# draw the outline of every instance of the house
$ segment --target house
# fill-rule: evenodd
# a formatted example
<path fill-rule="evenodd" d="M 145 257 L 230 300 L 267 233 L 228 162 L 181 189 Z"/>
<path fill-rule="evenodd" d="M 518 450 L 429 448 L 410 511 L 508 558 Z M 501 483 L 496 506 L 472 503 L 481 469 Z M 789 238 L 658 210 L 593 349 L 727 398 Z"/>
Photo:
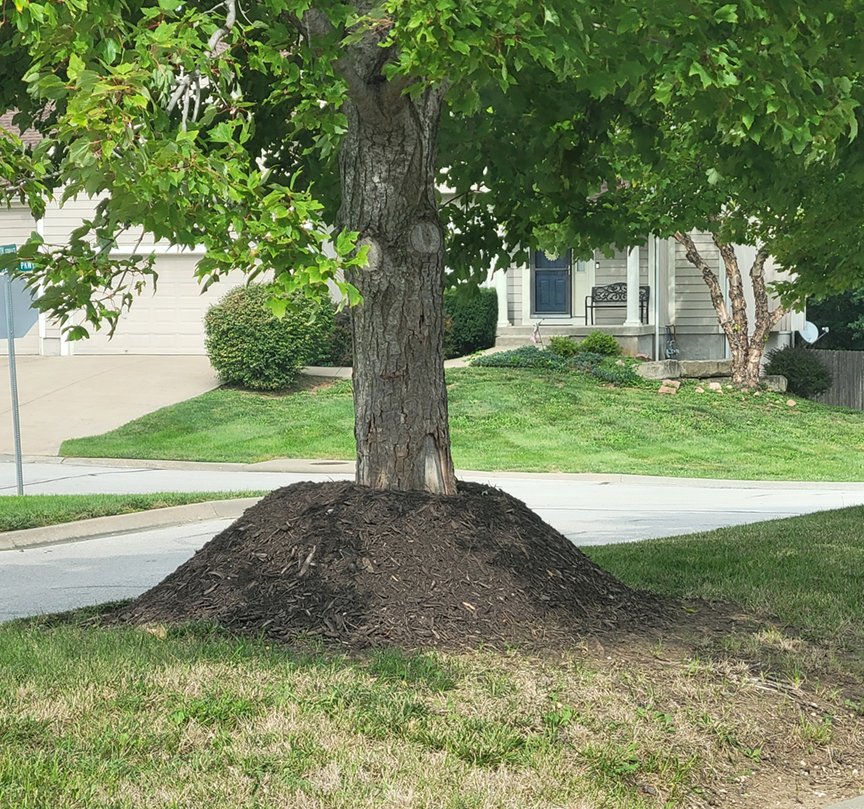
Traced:
<path fill-rule="evenodd" d="M 683 248 L 675 240 L 649 237 L 644 245 L 606 257 L 598 250 L 590 261 L 573 260 L 571 253 L 555 257 L 533 250 L 530 264 L 494 274 L 493 282 L 499 296 L 498 346 L 515 346 L 529 342 L 538 323 L 542 337 L 555 334 L 583 336 L 597 329 L 613 334 L 628 354 L 664 358 L 667 348 L 667 333 L 673 336 L 681 359 L 719 359 L 727 355 L 727 346 L 700 272 L 686 260 Z M 131 230 L 121 236 L 114 251 L 122 255 L 152 249 L 157 255 L 158 287 L 146 290 L 122 316 L 111 340 L 105 332 L 93 332 L 88 340 L 66 342 L 59 326 L 44 315 L 26 336 L 15 342 L 20 354 L 57 355 L 86 354 L 206 354 L 203 321 L 207 309 L 246 277 L 238 271 L 203 293 L 194 275 L 198 253 L 145 239 L 139 243 L 139 234 Z M 95 200 L 75 199 L 61 207 L 55 202 L 49 204 L 44 217 L 37 222 L 26 207 L 14 203 L 8 208 L 0 207 L 0 245 L 23 243 L 35 229 L 48 244 L 66 244 L 72 231 L 93 214 Z M 772 334 L 768 348 L 789 344 L 793 332 L 804 327 L 804 314 L 786 314 Z M 695 234 L 693 238 L 704 258 L 716 268 L 721 285 L 725 285 L 725 269 L 717 249 L 708 234 Z M 739 263 L 745 273 L 755 254 L 753 247 L 738 247 Z M 14 131 L 11 112 L 0 116 L 0 127 Z M 38 142 L 38 132 L 22 133 L 24 142 Z M 766 281 L 777 278 L 777 270 L 766 264 Z M 613 293 L 601 301 L 595 289 Z M 749 283 L 744 290 L 750 294 L 749 311 L 754 309 Z M 0 341 L 0 353 L 6 353 L 5 341 Z"/>
<path fill-rule="evenodd" d="M 66 340 L 57 324 L 44 314 L 40 314 L 37 324 L 23 337 L 16 340 L 16 353 L 47 356 L 97 354 L 202 355 L 206 353 L 203 318 L 208 308 L 217 301 L 232 287 L 245 282 L 243 273 L 230 274 L 221 282 L 203 293 L 194 275 L 195 266 L 199 257 L 196 252 L 145 241 L 138 247 L 138 236 L 130 231 L 121 238 L 114 252 L 130 255 L 135 251 L 154 250 L 157 255 L 155 266 L 159 276 L 156 289 L 150 284 L 135 301 L 130 310 L 122 314 L 113 338 L 109 339 L 106 331 L 91 332 L 89 339 L 72 342 Z M 66 244 L 72 231 L 92 214 L 95 202 L 90 200 L 70 200 L 61 208 L 55 203 L 49 204 L 44 217 L 37 222 L 26 207 L 16 203 L 10 208 L 0 208 L 0 244 L 22 245 L 35 229 L 50 244 Z M 0 355 L 7 352 L 6 340 L 0 340 Z"/>
<path fill-rule="evenodd" d="M 498 346 L 507 347 L 528 344 L 538 323 L 541 337 L 560 335 L 584 336 L 597 329 L 614 335 L 628 355 L 642 354 L 655 359 L 664 359 L 667 347 L 667 328 L 681 359 L 720 359 L 728 356 L 727 345 L 700 271 L 686 259 L 684 248 L 676 240 L 649 236 L 644 244 L 630 250 L 616 250 L 611 259 L 596 250 L 592 261 L 573 260 L 570 254 L 552 258 L 541 251 L 532 251 L 530 265 L 513 267 L 492 277 L 499 299 Z M 804 326 L 805 314 L 792 312 L 783 317 L 770 336 L 768 349 L 790 345 L 793 333 Z M 704 259 L 715 268 L 722 288 L 726 287 L 725 266 L 709 234 L 694 233 L 692 238 Z M 746 275 L 757 251 L 751 246 L 737 246 L 736 251 L 743 276 L 749 316 L 754 312 L 753 294 Z M 609 298 L 592 307 L 592 289 L 600 287 L 607 291 L 610 285 L 617 284 Z M 782 272 L 769 261 L 765 268 L 766 283 L 777 279 Z"/>
<path fill-rule="evenodd" d="M 544 338 L 554 334 L 584 336 L 596 329 L 613 334 L 628 354 L 662 358 L 666 355 L 668 326 L 681 359 L 718 359 L 727 356 L 727 346 L 700 272 L 686 260 L 683 247 L 673 239 L 648 238 L 644 245 L 606 257 L 598 250 L 591 261 L 574 260 L 569 253 L 556 258 L 534 250 L 529 265 L 512 267 L 492 278 L 500 300 L 497 345 L 507 347 L 529 343 L 537 323 Z M 105 332 L 93 332 L 88 340 L 66 342 L 58 325 L 43 314 L 29 334 L 15 342 L 19 354 L 57 355 L 108 354 L 205 354 L 203 314 L 232 287 L 246 280 L 239 271 L 203 293 L 193 273 L 199 254 L 167 245 L 138 244 L 138 235 L 130 231 L 119 241 L 116 252 L 130 254 L 137 248 L 156 251 L 157 289 L 148 288 L 121 317 L 112 340 Z M 49 243 L 66 243 L 71 232 L 93 213 L 93 200 L 71 200 L 61 208 L 52 202 L 38 222 L 21 204 L 0 210 L 0 244 L 22 244 L 34 229 Z M 793 332 L 804 327 L 804 313 L 789 313 L 780 322 L 769 339 L 768 349 L 789 344 Z M 709 234 L 694 234 L 694 241 L 705 259 L 715 267 L 722 287 L 725 283 L 725 267 Z M 591 307 L 592 288 L 614 285 L 620 294 Z M 743 273 L 747 272 L 756 250 L 751 247 L 736 248 Z M 769 282 L 777 277 L 779 271 L 768 263 L 765 277 Z M 745 294 L 749 294 L 748 312 L 754 312 L 752 293 L 745 279 Z M 6 353 L 5 341 L 0 341 L 0 353 Z M 628 290 L 638 288 L 641 294 L 630 295 Z"/>
<path fill-rule="evenodd" d="M 121 255 L 153 250 L 157 255 L 155 265 L 158 275 L 157 289 L 151 285 L 137 298 L 130 310 L 121 315 L 114 337 L 110 339 L 106 331 L 91 331 L 90 339 L 71 342 L 65 339 L 58 324 L 41 313 L 36 324 L 24 337 L 16 340 L 15 349 L 18 354 L 57 356 L 94 354 L 201 355 L 206 354 L 203 321 L 205 311 L 232 287 L 245 282 L 245 276 L 239 272 L 228 275 L 223 281 L 203 293 L 194 275 L 195 266 L 202 251 L 184 250 L 165 244 L 155 244 L 150 237 L 139 241 L 140 231 L 129 230 L 120 237 L 114 252 Z M 37 221 L 26 206 L 14 202 L 7 208 L 0 205 L 0 245 L 14 244 L 21 246 L 35 230 L 48 244 L 67 244 L 72 232 L 94 214 L 96 199 L 73 199 L 61 206 L 56 202 L 49 203 L 43 218 Z M 25 144 L 35 145 L 41 136 L 33 130 L 21 133 L 12 122 L 14 113 L 8 112 L 0 115 L 0 128 L 17 133 Z M 0 354 L 7 354 L 6 340 L 0 340 Z"/>

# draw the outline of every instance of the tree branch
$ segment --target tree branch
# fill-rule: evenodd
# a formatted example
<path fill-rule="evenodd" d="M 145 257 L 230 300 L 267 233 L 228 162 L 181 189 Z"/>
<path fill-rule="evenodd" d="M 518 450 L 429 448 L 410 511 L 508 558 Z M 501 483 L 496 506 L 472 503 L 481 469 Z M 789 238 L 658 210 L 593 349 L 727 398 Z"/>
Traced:
<path fill-rule="evenodd" d="M 349 97 L 361 116 L 376 123 L 383 123 L 386 119 L 385 110 L 400 97 L 413 80 L 405 77 L 383 84 L 378 92 L 374 91 L 367 80 L 355 66 L 358 61 L 364 64 L 379 66 L 385 52 L 379 47 L 384 30 L 371 31 L 358 43 L 352 46 L 345 55 L 333 61 L 333 67 L 346 82 Z M 333 34 L 334 27 L 326 13 L 320 9 L 307 9 L 300 18 L 293 15 L 288 16 L 291 22 L 314 49 L 316 41 Z M 320 56 L 324 54 L 318 48 Z"/>
<path fill-rule="evenodd" d="M 758 251 L 750 271 L 751 281 L 754 293 L 755 304 L 756 326 L 754 330 L 753 341 L 764 341 L 769 332 L 782 318 L 788 312 L 788 308 L 781 305 L 771 312 L 769 300 L 764 278 L 764 265 L 769 256 L 768 250 L 764 247 Z"/>
<path fill-rule="evenodd" d="M 747 348 L 749 326 L 747 314 L 747 307 L 742 278 L 735 251 L 732 245 L 720 242 L 717 233 L 712 233 L 712 240 L 719 251 L 725 265 L 729 287 L 729 300 L 736 329 L 742 337 L 743 343 L 743 348 Z"/>
<path fill-rule="evenodd" d="M 187 123 L 190 118 L 190 107 L 194 98 L 194 106 L 192 110 L 191 121 L 196 120 L 200 109 L 201 95 L 200 70 L 197 69 L 180 77 L 166 107 L 166 112 L 170 115 L 182 100 L 182 118 L 181 127 L 185 131 Z M 225 0 L 223 4 L 227 9 L 225 22 L 212 34 L 207 43 L 207 60 L 211 61 L 217 56 L 222 42 L 236 24 L 237 14 L 237 0 Z"/>

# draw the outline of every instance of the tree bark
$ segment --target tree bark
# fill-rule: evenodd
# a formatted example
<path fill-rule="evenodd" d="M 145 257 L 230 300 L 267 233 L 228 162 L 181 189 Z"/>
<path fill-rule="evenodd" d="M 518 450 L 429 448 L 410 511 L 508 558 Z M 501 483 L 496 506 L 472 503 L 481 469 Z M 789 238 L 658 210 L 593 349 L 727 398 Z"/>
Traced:
<path fill-rule="evenodd" d="M 349 128 L 339 149 L 342 196 L 340 227 L 359 232 L 359 244 L 370 247 L 367 267 L 351 272 L 348 279 L 364 297 L 353 313 L 355 435 L 357 447 L 357 483 L 379 489 L 418 490 L 454 495 L 457 486 L 450 451 L 447 398 L 443 366 L 443 325 L 444 237 L 436 201 L 436 145 L 444 87 L 428 87 L 414 100 L 380 77 L 381 48 L 370 53 L 379 63 L 371 66 L 361 53 L 349 67 L 349 99 L 345 106 Z"/>
<path fill-rule="evenodd" d="M 676 240 L 684 246 L 688 261 L 700 270 L 708 288 L 721 327 L 728 341 L 732 358 L 732 382 L 736 387 L 753 389 L 758 387 L 762 360 L 768 335 L 787 311 L 782 305 L 771 311 L 764 281 L 764 266 L 769 254 L 764 248 L 759 250 L 750 271 L 755 303 L 755 322 L 753 334 L 748 334 L 749 327 L 741 272 L 733 245 L 722 243 L 714 233 L 713 239 L 724 262 L 729 282 L 729 300 L 728 305 L 716 275 L 701 255 L 690 236 L 679 232 L 675 234 Z"/>

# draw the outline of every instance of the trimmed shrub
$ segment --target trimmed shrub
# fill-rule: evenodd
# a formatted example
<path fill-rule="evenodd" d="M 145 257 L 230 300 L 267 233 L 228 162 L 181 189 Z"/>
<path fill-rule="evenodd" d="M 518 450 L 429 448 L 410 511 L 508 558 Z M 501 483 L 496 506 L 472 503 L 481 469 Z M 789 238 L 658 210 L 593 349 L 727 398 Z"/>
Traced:
<path fill-rule="evenodd" d="M 576 341 L 569 337 L 557 335 L 553 335 L 549 340 L 551 350 L 559 356 L 566 359 L 575 356 L 580 352 L 580 348 Z"/>
<path fill-rule="evenodd" d="M 788 382 L 788 392 L 810 399 L 829 390 L 834 382 L 829 371 L 809 348 L 801 347 L 786 347 L 769 352 L 765 370 L 765 374 L 785 376 Z"/>
<path fill-rule="evenodd" d="M 587 351 L 608 356 L 619 356 L 623 352 L 621 347 L 612 335 L 596 330 L 585 337 L 578 345 L 579 351 Z"/>
<path fill-rule="evenodd" d="M 285 388 L 294 380 L 302 366 L 319 362 L 326 355 L 328 335 L 332 332 L 335 308 L 329 301 L 319 305 L 296 292 L 290 299 L 296 311 L 288 310 L 280 320 L 266 304 L 270 296 L 264 283 L 233 288 L 216 304 L 209 309 L 205 317 L 206 348 L 212 365 L 219 375 L 221 382 L 259 391 L 270 391 Z"/>
<path fill-rule="evenodd" d="M 476 290 L 469 296 L 461 290 L 452 289 L 444 291 L 444 359 L 465 356 L 495 346 L 498 312 L 497 292 L 493 289 L 481 288 Z"/>
<path fill-rule="evenodd" d="M 333 328 L 327 339 L 325 358 L 321 362 L 335 367 L 353 367 L 352 331 L 351 322 L 351 310 L 346 307 L 335 313 Z"/>

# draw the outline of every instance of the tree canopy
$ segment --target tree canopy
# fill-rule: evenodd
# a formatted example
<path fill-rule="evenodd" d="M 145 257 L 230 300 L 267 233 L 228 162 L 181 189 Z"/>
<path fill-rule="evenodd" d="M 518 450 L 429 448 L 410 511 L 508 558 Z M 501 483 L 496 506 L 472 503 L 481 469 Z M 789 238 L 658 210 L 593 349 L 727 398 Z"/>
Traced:
<path fill-rule="evenodd" d="M 20 128 L 36 127 L 46 139 L 25 155 L 13 135 L 0 138 L 2 176 L 39 213 L 47 193 L 107 195 L 97 218 L 67 246 L 53 246 L 42 268 L 48 287 L 44 304 L 62 315 L 118 282 L 116 260 L 98 249 L 124 228 L 138 225 L 177 244 L 207 246 L 198 274 L 206 281 L 238 266 L 252 274 L 271 267 L 284 291 L 333 279 L 337 265 L 354 262 L 350 233 L 336 239 L 336 260 L 323 253 L 341 204 L 335 155 L 347 124 L 342 102 L 361 86 L 351 63 L 360 49 L 377 49 L 382 81 L 393 92 L 416 96 L 429 84 L 448 87 L 440 140 L 440 183 L 455 193 L 443 216 L 451 233 L 450 266 L 460 278 L 485 274 L 491 259 L 507 267 L 514 251 L 531 243 L 583 247 L 623 242 L 646 224 L 597 195 L 619 182 L 622 156 L 654 160 L 671 131 L 691 134 L 686 162 L 702 177 L 756 175 L 782 151 L 809 156 L 856 132 L 854 84 L 863 51 L 855 36 L 862 13 L 855 3 L 829 0 L 813 4 L 653 0 L 639 5 L 510 0 L 342 3 L 272 0 L 218 4 L 176 1 L 71 0 L 65 3 L 6 0 L 0 35 L 0 109 L 16 109 Z M 89 312 L 94 319 L 111 313 L 98 307 Z"/>
<path fill-rule="evenodd" d="M 477 280 L 533 244 L 554 251 L 632 244 L 639 234 L 692 225 L 716 208 L 713 179 L 770 175 L 778 154 L 828 166 L 839 146 L 855 136 L 863 9 L 855 0 L 737 0 L 648 0 L 639 4 L 582 0 L 395 0 L 343 2 L 316 0 L 89 0 L 4 0 L 0 28 L 0 111 L 15 110 L 18 131 L 35 128 L 43 140 L 27 149 L 13 133 L 0 133 L 0 178 L 7 196 L 17 195 L 39 215 L 51 195 L 99 197 L 98 212 L 63 245 L 44 245 L 36 234 L 19 252 L 37 264 L 29 279 L 40 288 L 39 306 L 67 321 L 83 307 L 89 324 L 111 323 L 154 269 L 151 255 L 119 259 L 110 249 L 119 233 L 134 227 L 178 245 L 206 247 L 196 273 L 204 285 L 239 267 L 251 277 L 272 272 L 273 307 L 278 311 L 297 288 L 315 297 L 334 281 L 353 304 L 364 298 L 355 318 L 355 393 L 360 481 L 386 487 L 399 475 L 372 458 L 372 445 L 383 442 L 396 468 L 413 467 L 402 486 L 453 491 L 440 346 L 445 240 L 451 281 Z M 675 146 L 687 143 L 680 165 L 698 179 L 699 193 L 663 212 L 620 203 L 636 186 L 622 183 L 622 165 L 650 166 L 654 179 L 675 168 Z M 449 192 L 439 214 L 436 187 Z M 362 409 L 371 401 L 386 403 L 374 412 Z M 84 336 L 87 326 L 75 325 L 71 336 Z"/>

